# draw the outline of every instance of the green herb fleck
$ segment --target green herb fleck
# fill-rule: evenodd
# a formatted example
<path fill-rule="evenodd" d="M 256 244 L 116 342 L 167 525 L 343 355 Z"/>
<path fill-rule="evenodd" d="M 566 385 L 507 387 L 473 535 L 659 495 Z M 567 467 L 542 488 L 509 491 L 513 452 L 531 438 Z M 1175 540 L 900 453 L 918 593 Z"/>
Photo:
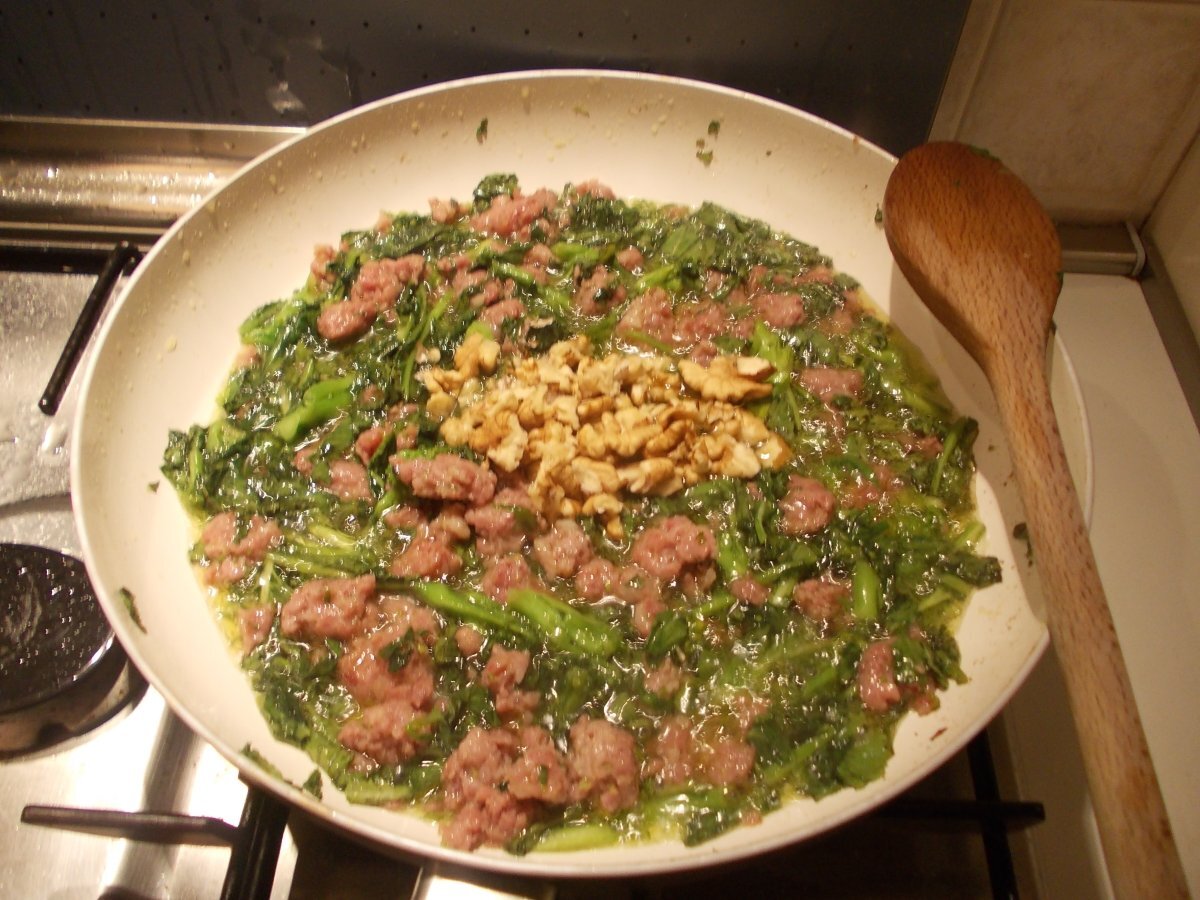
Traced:
<path fill-rule="evenodd" d="M 146 633 L 146 629 L 141 619 L 134 595 L 127 588 L 121 587 L 117 593 L 131 620 L 143 633 Z"/>
<path fill-rule="evenodd" d="M 721 124 L 719 120 L 713 119 L 709 124 L 707 130 L 707 134 L 715 138 L 719 135 Z"/>
<path fill-rule="evenodd" d="M 696 157 L 705 167 L 711 165 L 714 155 L 712 150 L 697 150 Z"/>
<path fill-rule="evenodd" d="M 242 755 L 256 764 L 257 766 L 270 775 L 281 780 L 285 780 L 280 770 L 262 755 L 257 749 L 253 748 L 251 744 L 247 743 L 241 750 Z"/>
<path fill-rule="evenodd" d="M 482 144 L 487 139 L 488 133 L 488 118 L 484 116 L 481 120 L 476 130 L 475 136 L 478 143 Z"/>
<path fill-rule="evenodd" d="M 883 220 L 883 212 L 881 207 L 877 204 L 874 216 L 874 222 L 877 224 L 882 224 Z"/>
<path fill-rule="evenodd" d="M 322 799 L 322 780 L 320 768 L 313 770 L 309 777 L 302 783 L 301 788 L 303 790 L 319 800 Z"/>
<path fill-rule="evenodd" d="M 394 673 L 403 669 L 408 662 L 415 647 L 415 636 L 413 631 L 410 627 L 402 638 L 391 642 L 382 648 L 380 654 L 387 663 L 389 671 Z"/>
<path fill-rule="evenodd" d="M 157 493 L 160 485 L 160 482 L 156 480 L 149 483 L 148 486 L 148 490 L 152 493 Z"/>

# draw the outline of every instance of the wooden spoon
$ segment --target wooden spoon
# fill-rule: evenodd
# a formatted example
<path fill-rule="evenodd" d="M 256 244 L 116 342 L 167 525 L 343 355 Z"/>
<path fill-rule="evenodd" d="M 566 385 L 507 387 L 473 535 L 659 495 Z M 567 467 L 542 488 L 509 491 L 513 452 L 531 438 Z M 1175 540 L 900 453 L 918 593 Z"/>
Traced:
<path fill-rule="evenodd" d="M 1116 895 L 1123 898 L 1188 897 L 1187 883 L 1174 841 L 1051 404 L 1045 352 L 1061 283 L 1061 249 L 1053 224 L 1026 186 L 992 156 L 964 145 L 947 142 L 922 145 L 902 157 L 886 186 L 883 207 L 885 233 L 901 272 L 932 311 L 981 366 L 996 396 L 1026 514 L 1035 563 L 1044 589 L 1049 629 L 1064 675 L 1103 847 Z"/>

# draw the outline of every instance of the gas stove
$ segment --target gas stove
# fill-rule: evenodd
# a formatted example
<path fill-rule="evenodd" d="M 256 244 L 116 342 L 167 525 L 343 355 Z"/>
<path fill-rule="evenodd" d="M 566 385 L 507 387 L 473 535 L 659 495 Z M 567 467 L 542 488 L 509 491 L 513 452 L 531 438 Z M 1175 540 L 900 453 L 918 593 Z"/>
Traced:
<path fill-rule="evenodd" d="M 76 401 L 69 365 L 55 368 L 68 344 L 86 354 L 86 334 L 71 334 L 92 294 L 97 275 L 107 268 L 115 292 L 139 256 L 171 221 L 258 152 L 295 133 L 289 129 L 236 129 L 30 121 L 0 123 L 0 148 L 23 148 L 0 164 L 0 344 L 0 540 L 10 546 L 0 568 L 21 589 L 5 598 L 0 673 L 0 881 L 13 896 L 261 897 L 450 895 L 455 883 L 443 868 L 440 881 L 420 880 L 420 862 L 397 857 L 330 831 L 241 783 L 234 767 L 190 732 L 130 665 L 89 599 L 72 520 L 67 475 L 67 437 Z M 883 810 L 827 836 L 724 870 L 636 881 L 545 884 L 493 883 L 492 889 L 515 896 L 722 896 L 747 889 L 761 896 L 1057 896 L 1068 883 L 1073 896 L 1103 896 L 1106 886 L 1093 835 L 1074 821 L 1085 801 L 1069 743 L 1050 765 L 1028 759 L 1064 734 L 1062 721 L 1046 722 L 1061 694 L 1050 656 L 1001 719 L 943 768 Z M 1086 403 L 1102 407 L 1092 421 L 1097 460 L 1096 513 L 1104 517 L 1126 488 L 1105 469 L 1131 425 L 1112 412 L 1114 376 L 1128 390 L 1129 373 L 1107 371 L 1094 317 L 1098 309 L 1138 343 L 1139 369 L 1166 407 L 1132 428 L 1153 428 L 1166 415 L 1180 449 L 1200 442 L 1136 282 L 1111 275 L 1068 275 L 1060 303 L 1059 334 L 1076 361 Z M 1120 551 L 1124 534 L 1097 519 L 1096 549 L 1103 577 L 1121 582 Z M 1076 873 L 1043 853 L 1046 843 L 1081 848 Z M 61 395 L 47 399 L 45 389 L 55 379 Z M 47 645 L 26 647 L 26 638 L 43 638 Z M 1146 724 L 1155 748 L 1154 716 Z"/>

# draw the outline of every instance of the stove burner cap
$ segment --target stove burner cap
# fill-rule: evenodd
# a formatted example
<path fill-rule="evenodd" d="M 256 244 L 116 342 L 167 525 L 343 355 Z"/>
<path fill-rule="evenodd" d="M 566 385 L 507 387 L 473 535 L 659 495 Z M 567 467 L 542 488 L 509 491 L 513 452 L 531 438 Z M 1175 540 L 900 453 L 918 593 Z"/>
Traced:
<path fill-rule="evenodd" d="M 56 551 L 29 545 L 7 544 L 0 545 L 0 672 L 0 716 L 40 704 L 64 691 L 91 672 L 114 644 L 114 636 L 98 604 L 82 561 Z"/>

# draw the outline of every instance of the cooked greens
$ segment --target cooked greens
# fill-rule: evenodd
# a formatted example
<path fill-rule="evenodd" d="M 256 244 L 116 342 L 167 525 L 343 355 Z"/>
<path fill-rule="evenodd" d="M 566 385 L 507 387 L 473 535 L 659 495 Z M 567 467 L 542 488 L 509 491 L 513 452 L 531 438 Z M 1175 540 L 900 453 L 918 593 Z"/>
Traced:
<path fill-rule="evenodd" d="M 973 517 L 974 422 L 955 414 L 914 351 L 818 249 L 712 203 L 692 209 L 619 199 L 594 182 L 525 194 L 512 174 L 483 178 L 468 202 L 434 201 L 431 216 L 402 212 L 319 251 L 304 287 L 249 314 L 239 333 L 246 349 L 220 396 L 221 418 L 169 436 L 162 470 L 203 530 L 191 556 L 212 588 L 273 734 L 304 749 L 350 802 L 420 807 L 440 820 L 445 841 L 460 848 L 499 843 L 515 854 L 668 836 L 696 845 L 776 808 L 788 798 L 860 787 L 883 775 L 898 718 L 936 707 L 938 691 L 963 678 L 952 628 L 972 590 L 1000 580 L 998 562 L 974 551 L 983 529 Z M 590 372 L 625 372 L 633 359 L 650 374 L 636 383 L 584 385 Z M 457 428 L 483 402 L 512 415 Z M 304 784 L 320 797 L 320 774 Z"/>

